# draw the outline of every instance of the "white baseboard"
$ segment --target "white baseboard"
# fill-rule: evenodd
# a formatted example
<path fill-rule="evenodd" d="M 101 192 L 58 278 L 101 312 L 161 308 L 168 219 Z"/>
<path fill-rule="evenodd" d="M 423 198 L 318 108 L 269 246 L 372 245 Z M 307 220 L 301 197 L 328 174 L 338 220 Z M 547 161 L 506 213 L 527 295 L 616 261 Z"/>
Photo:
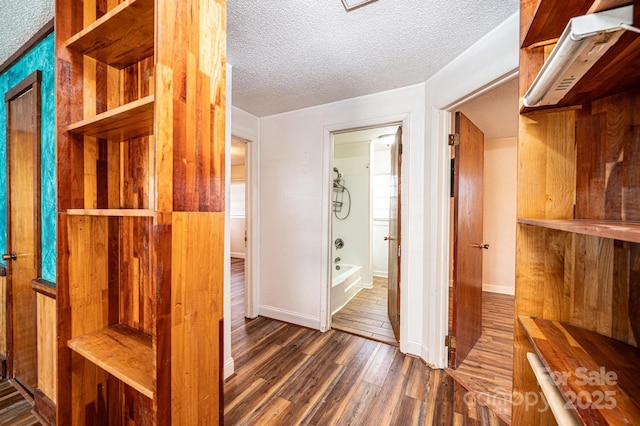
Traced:
<path fill-rule="evenodd" d="M 245 259 L 246 255 L 245 253 L 239 252 L 230 252 L 230 257 L 234 258 L 238 258 Z"/>
<path fill-rule="evenodd" d="M 224 380 L 225 380 L 231 376 L 235 371 L 235 366 L 233 357 L 230 357 L 229 359 L 225 361 L 223 368 L 224 374 Z"/>
<path fill-rule="evenodd" d="M 381 271 L 373 270 L 372 273 L 373 276 L 378 277 L 384 278 L 388 278 L 388 272 L 386 271 Z"/>
<path fill-rule="evenodd" d="M 282 309 L 274 307 L 262 305 L 257 306 L 258 315 L 277 320 L 290 323 L 317 330 L 320 330 L 320 318 Z"/>
<path fill-rule="evenodd" d="M 508 286 L 503 286 L 484 283 L 482 287 L 483 291 L 496 293 L 508 295 L 515 295 L 515 288 Z"/>

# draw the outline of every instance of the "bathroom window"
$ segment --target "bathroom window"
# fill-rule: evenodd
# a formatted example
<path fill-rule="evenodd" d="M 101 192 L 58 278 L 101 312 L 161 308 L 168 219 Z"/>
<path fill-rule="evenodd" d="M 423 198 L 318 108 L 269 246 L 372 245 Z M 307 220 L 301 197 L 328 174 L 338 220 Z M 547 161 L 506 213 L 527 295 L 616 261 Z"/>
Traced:
<path fill-rule="evenodd" d="M 391 190 L 390 181 L 391 174 L 378 174 L 373 176 L 372 199 L 373 220 L 389 220 L 389 202 Z"/>

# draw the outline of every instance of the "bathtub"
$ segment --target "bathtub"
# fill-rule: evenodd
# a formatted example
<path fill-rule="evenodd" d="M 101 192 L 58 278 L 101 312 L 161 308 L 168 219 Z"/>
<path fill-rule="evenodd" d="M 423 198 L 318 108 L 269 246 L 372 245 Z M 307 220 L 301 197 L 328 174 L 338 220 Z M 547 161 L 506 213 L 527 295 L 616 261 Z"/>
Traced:
<path fill-rule="evenodd" d="M 340 270 L 336 270 L 334 264 L 332 272 L 331 305 L 331 313 L 334 314 L 344 307 L 362 288 L 362 266 L 347 264 L 340 264 Z"/>

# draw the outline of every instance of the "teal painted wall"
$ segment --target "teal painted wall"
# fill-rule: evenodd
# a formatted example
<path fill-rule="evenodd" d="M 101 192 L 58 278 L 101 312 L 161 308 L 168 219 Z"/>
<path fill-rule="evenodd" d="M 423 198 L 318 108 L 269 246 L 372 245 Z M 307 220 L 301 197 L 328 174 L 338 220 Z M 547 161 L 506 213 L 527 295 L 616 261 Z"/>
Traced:
<path fill-rule="evenodd" d="M 42 223 L 41 228 L 42 278 L 54 282 L 56 277 L 56 212 L 55 133 L 55 90 L 54 70 L 55 66 L 54 37 L 52 33 L 31 49 L 15 64 L 0 75 L 0 92 L 2 96 L 2 101 L 0 107 L 0 248 L 6 253 L 6 105 L 4 101 L 4 94 L 37 69 L 42 71 L 41 93 L 42 97 L 41 108 L 41 215 Z"/>

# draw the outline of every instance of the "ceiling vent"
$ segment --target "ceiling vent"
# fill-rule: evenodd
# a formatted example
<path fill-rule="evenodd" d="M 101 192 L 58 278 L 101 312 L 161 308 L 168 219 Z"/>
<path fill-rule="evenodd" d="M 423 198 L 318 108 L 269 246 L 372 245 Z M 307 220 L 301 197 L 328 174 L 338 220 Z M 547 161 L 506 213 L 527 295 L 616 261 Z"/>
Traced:
<path fill-rule="evenodd" d="M 342 0 L 342 2 L 347 12 L 374 2 L 378 0 Z"/>

